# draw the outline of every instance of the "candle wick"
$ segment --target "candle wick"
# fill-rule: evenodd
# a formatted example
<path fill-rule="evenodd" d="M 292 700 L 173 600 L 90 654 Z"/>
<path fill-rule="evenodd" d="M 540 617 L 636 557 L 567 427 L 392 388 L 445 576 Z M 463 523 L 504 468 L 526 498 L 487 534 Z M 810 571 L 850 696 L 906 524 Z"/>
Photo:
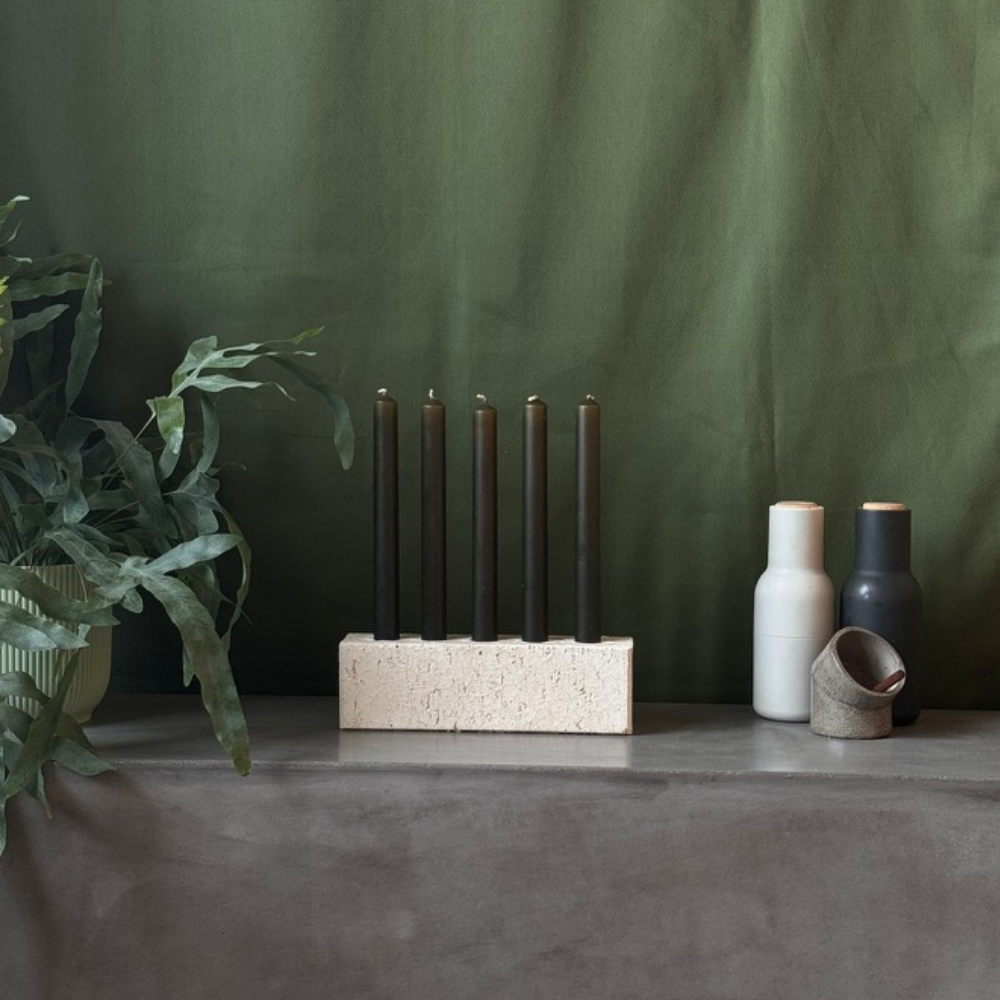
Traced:
<path fill-rule="evenodd" d="M 586 400 L 590 402 L 596 402 L 596 397 L 591 394 L 587 394 L 586 396 Z"/>
<path fill-rule="evenodd" d="M 428 394 L 428 398 L 432 400 L 436 399 L 435 392 L 434 388 L 430 389 Z"/>
<path fill-rule="evenodd" d="M 534 395 L 529 396 L 527 402 L 534 402 L 539 400 L 539 396 L 536 394 L 532 394 Z"/>
<path fill-rule="evenodd" d="M 487 402 L 487 397 L 483 394 L 477 394 L 476 399 L 479 403 L 484 404 Z"/>
<path fill-rule="evenodd" d="M 388 390 L 385 388 L 380 388 L 376 394 L 380 396 L 384 396 L 388 395 Z"/>

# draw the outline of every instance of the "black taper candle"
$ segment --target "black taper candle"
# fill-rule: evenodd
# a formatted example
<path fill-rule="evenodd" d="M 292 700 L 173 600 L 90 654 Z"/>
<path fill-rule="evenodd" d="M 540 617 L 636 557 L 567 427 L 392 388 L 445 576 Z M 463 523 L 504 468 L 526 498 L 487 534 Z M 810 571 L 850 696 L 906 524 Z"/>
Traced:
<path fill-rule="evenodd" d="M 399 639 L 399 521 L 398 498 L 398 409 L 396 401 L 382 388 L 378 393 L 374 407 L 374 638 L 382 640 Z"/>
<path fill-rule="evenodd" d="M 476 641 L 495 641 L 497 637 L 497 413 L 483 395 L 478 395 L 473 424 L 473 583 L 474 597 L 472 638 Z"/>
<path fill-rule="evenodd" d="M 601 529 L 600 470 L 600 408 L 593 396 L 588 395 L 577 409 L 576 456 L 576 637 L 577 642 L 600 642 L 602 635 L 601 610 Z"/>
<path fill-rule="evenodd" d="M 531 642 L 543 642 L 548 640 L 547 512 L 547 406 L 538 396 L 530 396 L 524 408 L 523 427 L 523 640 Z"/>
<path fill-rule="evenodd" d="M 445 407 L 431 389 L 422 407 L 421 416 L 421 504 L 422 638 L 426 640 L 438 640 L 447 638 L 446 617 L 447 587 L 446 582 L 446 490 Z"/>

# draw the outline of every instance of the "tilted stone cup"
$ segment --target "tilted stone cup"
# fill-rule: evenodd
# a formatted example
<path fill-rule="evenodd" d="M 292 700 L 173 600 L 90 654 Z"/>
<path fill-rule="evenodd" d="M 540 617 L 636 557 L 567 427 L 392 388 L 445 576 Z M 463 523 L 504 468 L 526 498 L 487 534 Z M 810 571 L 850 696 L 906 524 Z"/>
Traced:
<path fill-rule="evenodd" d="M 887 640 L 863 628 L 846 627 L 836 633 L 814 662 L 811 669 L 811 706 L 810 729 L 817 734 L 842 739 L 871 739 L 890 735 L 892 728 L 892 702 L 905 683 L 905 668 L 899 655 Z M 873 690 L 897 673 L 902 675 L 884 691 Z"/>

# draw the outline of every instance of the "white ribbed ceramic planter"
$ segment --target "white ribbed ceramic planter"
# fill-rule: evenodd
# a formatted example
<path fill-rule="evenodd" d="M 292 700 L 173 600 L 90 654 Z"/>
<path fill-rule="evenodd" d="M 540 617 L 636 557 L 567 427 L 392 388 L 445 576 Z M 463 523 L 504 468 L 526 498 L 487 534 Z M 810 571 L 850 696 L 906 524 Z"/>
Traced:
<path fill-rule="evenodd" d="M 91 627 L 87 636 L 88 646 L 79 652 L 75 674 L 63 709 L 80 722 L 87 722 L 108 688 L 111 668 L 111 626 Z M 18 670 L 27 672 L 42 691 L 51 696 L 55 693 L 57 684 L 56 669 L 61 650 L 30 652 L 0 642 L 0 673 Z M 73 598 L 85 599 L 85 583 L 78 569 L 72 565 L 30 567 L 46 584 Z M 39 615 L 38 605 L 12 590 L 0 588 L 0 599 Z M 29 699 L 12 698 L 11 703 L 35 716 L 41 706 Z"/>

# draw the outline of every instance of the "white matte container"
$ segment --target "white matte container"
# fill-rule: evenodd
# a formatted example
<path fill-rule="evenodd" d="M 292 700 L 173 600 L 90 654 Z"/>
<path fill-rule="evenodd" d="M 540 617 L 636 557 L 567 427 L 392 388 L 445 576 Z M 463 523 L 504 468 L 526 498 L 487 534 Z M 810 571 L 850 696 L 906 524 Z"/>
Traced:
<path fill-rule="evenodd" d="M 808 722 L 810 717 L 810 689 L 812 664 L 834 633 L 834 588 L 824 569 L 824 508 L 812 502 L 787 501 L 770 506 L 769 520 L 768 566 L 756 585 L 754 601 L 753 706 L 756 713 L 766 718 L 782 721 Z"/>

